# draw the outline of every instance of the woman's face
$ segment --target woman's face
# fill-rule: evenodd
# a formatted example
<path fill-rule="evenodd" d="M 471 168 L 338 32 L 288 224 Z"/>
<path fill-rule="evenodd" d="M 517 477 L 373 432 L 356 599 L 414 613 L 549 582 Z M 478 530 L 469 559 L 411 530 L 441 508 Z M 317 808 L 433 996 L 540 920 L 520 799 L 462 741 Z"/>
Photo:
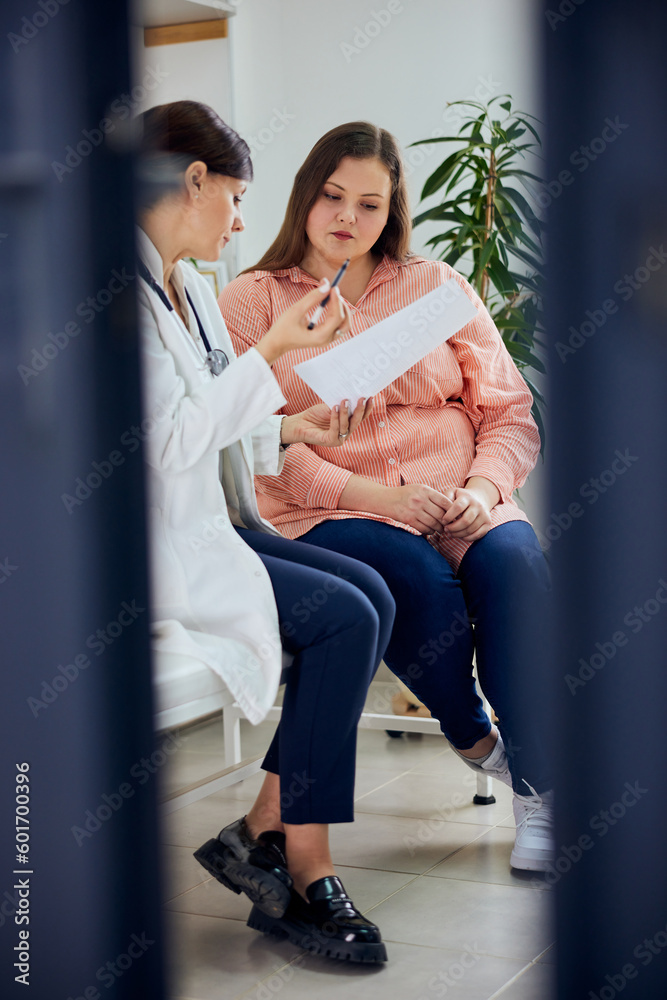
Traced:
<path fill-rule="evenodd" d="M 195 182 L 193 200 L 195 211 L 194 227 L 196 232 L 197 253 L 193 255 L 203 260 L 214 261 L 218 259 L 221 251 L 231 238 L 232 232 L 240 232 L 245 228 L 240 206 L 242 196 L 247 188 L 246 181 L 223 175 L 208 172 L 201 178 Z"/>
<path fill-rule="evenodd" d="M 377 158 L 360 159 L 345 157 L 327 180 L 307 218 L 306 234 L 315 252 L 337 268 L 348 256 L 353 262 L 367 254 L 378 239 L 388 220 L 391 192 L 391 180 L 388 168 Z"/>

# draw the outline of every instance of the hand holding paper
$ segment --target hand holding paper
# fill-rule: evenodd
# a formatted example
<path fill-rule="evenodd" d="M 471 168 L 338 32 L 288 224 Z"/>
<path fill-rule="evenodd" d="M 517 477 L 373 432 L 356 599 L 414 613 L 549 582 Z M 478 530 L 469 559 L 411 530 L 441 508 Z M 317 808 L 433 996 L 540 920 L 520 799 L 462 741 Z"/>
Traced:
<path fill-rule="evenodd" d="M 433 350 L 460 330 L 476 315 L 477 311 L 455 279 L 451 279 L 415 302 L 358 335 L 307 361 L 295 366 L 294 370 L 331 408 L 345 398 L 354 406 L 359 399 L 371 396 L 385 388 Z"/>

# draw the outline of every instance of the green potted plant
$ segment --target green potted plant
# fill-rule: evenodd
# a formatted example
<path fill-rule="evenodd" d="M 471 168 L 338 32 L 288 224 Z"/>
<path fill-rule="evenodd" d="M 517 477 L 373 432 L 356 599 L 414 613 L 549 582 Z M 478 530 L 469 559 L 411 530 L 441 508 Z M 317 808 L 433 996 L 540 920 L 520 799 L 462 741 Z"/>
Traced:
<path fill-rule="evenodd" d="M 543 327 L 542 318 L 543 259 L 542 238 L 544 224 L 535 214 L 519 186 L 527 190 L 526 180 L 531 179 L 541 186 L 542 180 L 524 167 L 526 157 L 539 149 L 541 140 L 528 114 L 513 111 L 510 95 L 499 95 L 485 104 L 470 100 L 451 102 L 450 106 L 460 105 L 471 113 L 462 116 L 457 135 L 425 139 L 411 144 L 417 146 L 435 143 L 455 143 L 458 147 L 437 167 L 424 184 L 420 205 L 440 193 L 441 202 L 422 211 L 413 221 L 415 227 L 427 221 L 445 223 L 445 228 L 427 241 L 426 245 L 438 250 L 438 258 L 464 272 L 488 309 L 511 355 L 533 394 L 533 414 L 544 442 L 543 418 L 544 398 L 529 376 L 534 372 L 546 372 L 541 357 Z"/>

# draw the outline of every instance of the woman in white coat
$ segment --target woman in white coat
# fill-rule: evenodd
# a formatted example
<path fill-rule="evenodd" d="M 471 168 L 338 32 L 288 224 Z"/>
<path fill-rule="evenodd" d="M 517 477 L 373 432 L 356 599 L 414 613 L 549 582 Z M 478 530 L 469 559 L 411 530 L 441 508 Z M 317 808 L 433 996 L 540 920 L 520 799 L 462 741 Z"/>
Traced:
<path fill-rule="evenodd" d="M 378 929 L 357 911 L 334 872 L 328 845 L 328 823 L 352 821 L 356 728 L 368 687 L 391 634 L 395 604 L 379 574 L 355 560 L 283 538 L 257 511 L 252 474 L 280 474 L 285 448 L 296 441 L 341 447 L 373 405 L 362 401 L 351 416 L 345 404 L 330 411 L 323 403 L 290 417 L 273 416 L 285 401 L 270 364 L 291 348 L 329 344 L 350 322 L 335 289 L 322 322 L 309 332 L 307 318 L 329 289 L 326 282 L 282 315 L 255 347 L 237 360 L 212 291 L 183 257 L 214 260 L 233 234 L 244 228 L 239 202 L 253 174 L 247 144 L 209 108 L 195 102 L 180 102 L 151 109 L 143 115 L 143 173 L 153 179 L 145 194 L 138 241 L 139 302 L 143 350 L 145 405 L 151 429 L 146 438 L 155 648 L 187 654 L 219 673 L 253 723 L 260 722 L 274 702 L 280 678 L 282 647 L 292 652 L 281 723 L 262 767 L 267 771 L 261 794 L 247 816 L 225 828 L 196 852 L 197 859 L 228 888 L 246 893 L 255 904 L 248 924 L 333 957 L 363 962 L 387 960 Z"/>

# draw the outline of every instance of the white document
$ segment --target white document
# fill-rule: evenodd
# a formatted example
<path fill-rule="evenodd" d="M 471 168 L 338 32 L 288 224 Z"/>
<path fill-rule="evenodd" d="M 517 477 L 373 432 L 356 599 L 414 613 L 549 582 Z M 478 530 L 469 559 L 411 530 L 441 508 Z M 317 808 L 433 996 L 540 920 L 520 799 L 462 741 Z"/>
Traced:
<path fill-rule="evenodd" d="M 454 278 L 445 283 L 408 306 L 358 335 L 319 355 L 295 366 L 294 370 L 330 408 L 348 398 L 354 408 L 359 398 L 367 398 L 382 390 L 437 347 L 456 333 L 477 315 L 477 310 Z"/>

